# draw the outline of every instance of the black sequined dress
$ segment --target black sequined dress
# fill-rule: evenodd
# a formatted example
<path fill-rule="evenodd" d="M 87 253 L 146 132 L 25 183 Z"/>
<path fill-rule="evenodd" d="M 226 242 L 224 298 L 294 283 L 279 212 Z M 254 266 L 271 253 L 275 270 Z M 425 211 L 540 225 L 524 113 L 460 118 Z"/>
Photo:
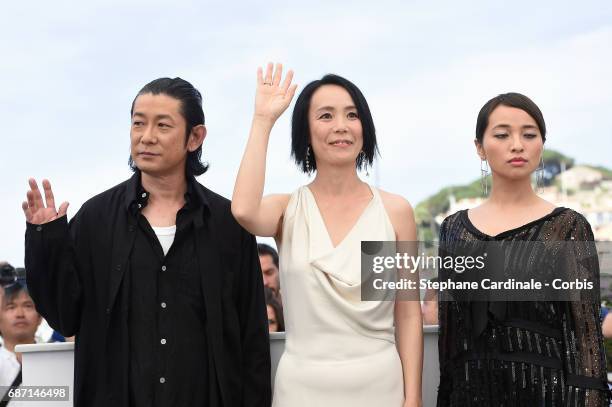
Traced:
<path fill-rule="evenodd" d="M 582 406 L 597 407 L 609 405 L 609 392 L 607 384 L 606 364 L 598 301 L 585 302 L 555 301 L 504 302 L 502 316 L 488 308 L 466 301 L 439 301 L 440 332 L 439 336 L 440 382 L 437 407 L 489 406 L 522 407 Z M 461 241 L 593 241 L 592 229 L 584 217 L 571 209 L 558 208 L 545 217 L 495 236 L 489 236 L 476 229 L 467 216 L 467 211 L 460 211 L 446 218 L 441 226 L 440 244 Z M 587 262 L 576 262 L 576 253 L 569 253 L 562 260 L 577 276 L 593 281 L 599 281 L 599 265 L 596 252 Z"/>

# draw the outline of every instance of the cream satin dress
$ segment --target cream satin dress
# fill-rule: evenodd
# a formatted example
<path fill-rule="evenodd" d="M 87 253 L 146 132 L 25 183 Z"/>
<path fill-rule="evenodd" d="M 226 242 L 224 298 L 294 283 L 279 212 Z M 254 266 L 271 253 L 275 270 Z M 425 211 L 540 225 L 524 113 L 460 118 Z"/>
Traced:
<path fill-rule="evenodd" d="M 401 407 L 404 398 L 402 365 L 395 345 L 394 330 L 394 301 L 360 301 L 361 268 L 361 240 L 395 241 L 395 233 L 378 191 L 370 186 L 373 197 L 346 237 L 334 248 L 313 195 L 308 187 L 304 186 L 293 192 L 284 215 L 280 253 L 280 274 L 286 329 L 285 351 L 280 360 L 275 379 L 273 407 L 316 407 L 320 406 L 349 407 L 369 407 L 378 406 Z"/>

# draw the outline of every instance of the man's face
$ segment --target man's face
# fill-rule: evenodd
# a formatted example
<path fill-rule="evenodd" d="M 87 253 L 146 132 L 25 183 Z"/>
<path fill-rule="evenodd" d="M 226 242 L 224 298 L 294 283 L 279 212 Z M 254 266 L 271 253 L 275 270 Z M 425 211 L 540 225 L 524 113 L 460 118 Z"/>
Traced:
<path fill-rule="evenodd" d="M 259 256 L 262 272 L 264 286 L 272 289 L 278 293 L 279 287 L 279 271 L 274 263 L 271 255 L 265 255 Z"/>
<path fill-rule="evenodd" d="M 195 130 L 187 137 L 186 132 L 186 121 L 180 112 L 181 102 L 174 98 L 164 94 L 155 95 L 148 93 L 137 97 L 134 104 L 131 127 L 131 157 L 138 168 L 144 173 L 160 176 L 173 174 L 185 171 L 185 164 L 188 152 L 195 151 L 203 142 L 194 137 Z"/>
<path fill-rule="evenodd" d="M 34 340 L 35 333 L 42 319 L 36 310 L 33 302 L 30 296 L 25 291 L 21 291 L 11 299 L 6 298 L 1 307 L 0 314 L 0 330 L 5 338 L 9 338 L 18 343 L 28 343 Z"/>

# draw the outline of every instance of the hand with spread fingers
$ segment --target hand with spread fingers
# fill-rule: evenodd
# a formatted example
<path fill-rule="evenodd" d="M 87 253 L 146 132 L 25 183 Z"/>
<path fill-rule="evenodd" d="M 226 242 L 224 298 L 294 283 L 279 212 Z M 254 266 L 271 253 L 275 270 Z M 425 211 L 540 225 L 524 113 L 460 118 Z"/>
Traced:
<path fill-rule="evenodd" d="M 27 222 L 38 225 L 50 222 L 67 214 L 68 202 L 63 202 L 60 206 L 58 210 L 56 210 L 55 201 L 50 182 L 46 179 L 42 182 L 45 198 L 45 202 L 43 199 L 35 179 L 31 178 L 28 180 L 30 189 L 27 193 L 27 201 L 22 202 L 22 208 L 24 212 Z"/>
<path fill-rule="evenodd" d="M 257 73 L 257 88 L 255 102 L 255 117 L 275 122 L 286 109 L 289 105 L 295 93 L 297 86 L 296 84 L 291 84 L 293 76 L 293 71 L 289 69 L 283 81 L 282 75 L 283 71 L 282 64 L 278 63 L 274 69 L 273 63 L 268 63 L 264 77 L 262 68 L 258 68 Z"/>

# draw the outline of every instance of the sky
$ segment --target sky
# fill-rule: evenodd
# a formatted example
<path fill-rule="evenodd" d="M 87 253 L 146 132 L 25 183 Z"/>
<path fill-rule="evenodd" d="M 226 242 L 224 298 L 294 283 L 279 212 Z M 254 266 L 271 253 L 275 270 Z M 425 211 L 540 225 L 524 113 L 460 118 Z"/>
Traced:
<path fill-rule="evenodd" d="M 367 1 L 250 2 L 170 1 L 153 0 L 88 2 L 60 1 L 48 2 L 5 2 L 0 13 L 0 231 L 0 258 L 23 266 L 24 217 L 21 209 L 30 177 L 51 179 L 57 201 L 70 201 L 69 218 L 87 199 L 128 178 L 130 105 L 138 90 L 152 78 L 180 76 L 202 91 L 208 132 L 203 156 L 211 167 L 198 181 L 229 199 L 251 122 L 257 68 L 272 60 L 294 70 L 298 89 L 329 72 L 339 74 L 354 82 L 366 96 L 373 115 L 381 154 L 370 176 L 363 179 L 406 198 L 414 205 L 446 185 L 467 183 L 480 175 L 480 164 L 473 147 L 475 120 L 480 107 L 491 97 L 509 91 L 525 93 L 542 109 L 548 128 L 546 148 L 558 150 L 585 164 L 612 166 L 612 1 L 417 2 Z M 308 181 L 289 160 L 291 105 L 273 129 L 268 154 L 266 193 L 289 193 Z"/>

